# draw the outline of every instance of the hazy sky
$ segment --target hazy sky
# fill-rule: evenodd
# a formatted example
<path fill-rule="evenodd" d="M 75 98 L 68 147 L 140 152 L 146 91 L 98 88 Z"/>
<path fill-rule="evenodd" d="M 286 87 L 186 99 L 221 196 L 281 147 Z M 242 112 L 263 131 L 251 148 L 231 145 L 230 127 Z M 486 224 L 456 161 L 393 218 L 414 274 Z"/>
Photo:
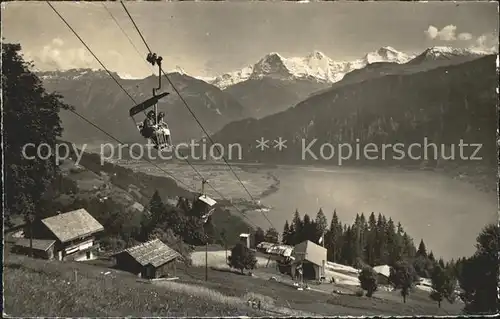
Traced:
<path fill-rule="evenodd" d="M 210 2 L 178 2 L 134 3 L 126 2 L 127 7 L 152 49 L 164 57 L 164 67 L 170 70 L 179 66 L 189 74 L 201 76 L 211 76 L 238 69 L 256 62 L 267 53 L 275 51 L 285 56 L 304 56 L 316 49 L 336 60 L 355 59 L 383 46 L 391 46 L 401 51 L 412 53 L 420 52 L 431 46 L 477 47 L 490 48 L 498 44 L 498 6 L 496 2 L 471 2 L 458 4 L 450 2 L 421 3 L 395 2 L 339 2 L 302 4 L 287 2 L 240 2 L 236 3 Z M 26 56 L 35 61 L 37 68 L 47 70 L 99 66 L 79 41 L 45 2 L 14 2 L 2 4 L 3 35 L 7 42 L 20 42 Z M 146 49 L 123 9 L 119 3 L 104 3 L 140 51 L 140 57 L 112 19 L 101 3 L 64 3 L 52 2 L 54 6 L 78 33 L 105 65 L 121 75 L 140 76 L 150 75 L 152 69 L 144 62 Z"/>

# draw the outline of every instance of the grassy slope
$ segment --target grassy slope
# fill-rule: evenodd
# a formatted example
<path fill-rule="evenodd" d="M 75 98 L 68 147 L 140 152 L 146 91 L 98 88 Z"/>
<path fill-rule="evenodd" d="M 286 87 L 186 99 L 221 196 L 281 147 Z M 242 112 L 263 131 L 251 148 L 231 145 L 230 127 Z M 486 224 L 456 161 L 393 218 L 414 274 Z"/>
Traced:
<path fill-rule="evenodd" d="M 333 285 L 310 286 L 318 291 L 297 291 L 288 284 L 286 278 L 279 276 L 273 268 L 260 268 L 254 271 L 255 277 L 244 276 L 213 264 L 220 262 L 214 255 L 221 252 L 209 252 L 209 259 L 211 267 L 207 270 L 209 282 L 205 281 L 205 268 L 179 266 L 177 274 L 180 279 L 176 282 L 159 282 L 149 285 L 138 282 L 136 276 L 105 267 L 111 265 L 103 261 L 87 263 L 63 262 L 37 260 L 7 253 L 5 260 L 5 310 L 9 315 L 38 316 L 45 315 L 68 316 L 123 316 L 127 315 L 142 316 L 229 316 L 244 315 L 255 316 L 259 315 L 258 311 L 249 308 L 244 304 L 250 299 L 256 298 L 263 301 L 262 305 L 268 315 L 390 315 L 445 315 L 460 314 L 462 305 L 458 304 L 450 305 L 444 301 L 441 310 L 429 298 L 429 294 L 416 289 L 410 296 L 406 304 L 402 303 L 397 291 L 393 292 L 378 291 L 373 298 L 359 297 L 352 295 L 331 295 L 330 290 L 341 288 Z M 278 277 L 280 282 L 267 280 L 272 276 Z M 76 283 L 74 272 L 75 268 L 78 272 Z M 357 288 L 351 287 L 352 292 Z"/>
<path fill-rule="evenodd" d="M 133 276 L 113 270 L 110 275 L 104 275 L 107 269 L 84 264 L 71 262 L 63 263 L 54 261 L 50 262 L 6 254 L 4 273 L 5 301 L 4 312 L 11 316 L 84 316 L 88 317 L 107 316 L 236 316 L 244 315 L 257 316 L 262 314 L 245 306 L 244 301 L 219 299 L 215 301 L 212 296 L 200 294 L 193 289 L 180 289 L 179 286 L 173 287 L 166 287 L 141 283 Z M 77 277 L 76 282 L 74 272 L 77 268 Z"/>
<path fill-rule="evenodd" d="M 298 291 L 283 282 L 278 282 L 267 280 L 271 275 L 278 277 L 274 272 L 266 276 L 266 270 L 258 270 L 253 273 L 260 278 L 251 278 L 232 272 L 210 269 L 208 273 L 209 282 L 204 282 L 205 270 L 201 267 L 193 267 L 185 270 L 185 274 L 180 276 L 180 281 L 186 283 L 201 284 L 205 286 L 231 296 L 244 296 L 250 292 L 259 295 L 263 295 L 272 300 L 274 305 L 280 307 L 290 307 L 298 311 L 311 312 L 321 316 L 336 315 L 350 315 L 354 316 L 371 315 L 440 315 L 461 314 L 462 304 L 451 305 L 443 302 L 441 310 L 429 298 L 428 293 L 415 290 L 404 304 L 397 292 L 377 292 L 373 298 L 359 297 L 352 295 L 333 295 L 329 293 L 314 291 Z M 338 288 L 332 285 L 329 291 Z M 319 289 L 313 285 L 313 289 Z"/>

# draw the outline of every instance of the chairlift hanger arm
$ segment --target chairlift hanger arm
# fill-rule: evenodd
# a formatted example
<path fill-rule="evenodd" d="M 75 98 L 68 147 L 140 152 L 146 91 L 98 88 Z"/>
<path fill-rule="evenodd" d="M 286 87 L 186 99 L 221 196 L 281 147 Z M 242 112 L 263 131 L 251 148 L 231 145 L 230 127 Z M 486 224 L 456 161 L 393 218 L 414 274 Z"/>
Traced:
<path fill-rule="evenodd" d="M 153 66 L 157 64 L 159 69 L 159 73 L 158 82 L 159 80 L 158 88 L 154 88 L 153 91 L 153 95 L 159 90 L 161 89 L 161 82 L 162 66 L 162 62 L 163 58 L 155 53 L 148 53 L 146 58 L 147 62 L 148 62 L 153 65 Z"/>

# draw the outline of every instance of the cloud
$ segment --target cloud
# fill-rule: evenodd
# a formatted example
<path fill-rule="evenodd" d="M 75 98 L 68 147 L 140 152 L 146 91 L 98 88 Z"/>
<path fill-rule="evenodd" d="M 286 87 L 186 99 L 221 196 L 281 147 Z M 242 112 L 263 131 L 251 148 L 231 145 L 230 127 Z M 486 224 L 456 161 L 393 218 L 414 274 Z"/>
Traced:
<path fill-rule="evenodd" d="M 489 53 L 494 53 L 498 52 L 498 48 L 499 44 L 498 40 L 498 36 L 497 36 L 493 34 L 484 34 L 480 36 L 479 36 L 471 46 L 470 49 L 488 52 Z"/>
<path fill-rule="evenodd" d="M 63 40 L 59 38 L 54 38 L 50 43 L 46 45 L 38 52 L 25 52 L 28 59 L 33 60 L 37 69 L 46 70 L 52 70 L 56 69 L 60 70 L 64 70 L 76 68 L 96 68 L 96 62 L 90 53 L 84 47 L 76 48 L 67 48 Z"/>
<path fill-rule="evenodd" d="M 468 41 L 472 39 L 473 38 L 472 34 L 468 33 L 460 33 L 457 38 L 458 38 L 458 40 L 464 41 Z"/>
<path fill-rule="evenodd" d="M 462 41 L 467 41 L 472 39 L 472 35 L 466 32 L 457 34 L 456 32 L 457 28 L 455 25 L 448 25 L 444 27 L 440 30 L 437 27 L 430 25 L 426 31 L 424 31 L 428 38 L 432 40 L 451 41 L 461 40 Z"/>

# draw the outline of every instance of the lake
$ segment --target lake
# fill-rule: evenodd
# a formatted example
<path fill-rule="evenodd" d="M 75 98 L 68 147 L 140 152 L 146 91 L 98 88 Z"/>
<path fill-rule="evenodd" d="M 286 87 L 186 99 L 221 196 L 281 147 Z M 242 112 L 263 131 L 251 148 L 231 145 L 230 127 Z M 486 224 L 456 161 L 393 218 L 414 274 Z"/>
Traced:
<path fill-rule="evenodd" d="M 281 166 L 274 168 L 261 168 L 254 166 L 244 171 L 232 166 L 251 194 L 255 197 L 275 182 L 268 174 L 269 172 L 280 180 L 279 190 L 261 199 L 261 203 L 271 208 L 267 216 L 281 233 L 285 220 L 291 220 L 296 208 L 303 215 L 307 212 L 313 219 L 321 206 L 329 221 L 335 208 L 342 223 L 352 223 L 357 213 L 364 212 L 366 217 L 372 212 L 381 213 L 387 217 L 401 223 L 410 236 L 414 238 L 416 246 L 423 237 L 428 250 L 446 259 L 472 255 L 475 250 L 476 236 L 487 223 L 497 222 L 497 194 L 482 192 L 469 183 L 454 179 L 446 175 L 428 171 L 412 171 L 399 169 L 343 168 L 324 168 Z M 198 165 L 199 171 L 210 180 L 211 185 L 228 198 L 250 198 L 226 166 Z M 163 166 L 178 178 L 197 189 L 202 185 L 188 165 L 168 164 Z M 150 165 L 138 162 L 118 164 L 153 174 L 162 174 Z M 269 228 L 269 223 L 260 212 L 248 212 L 247 216 L 257 225 L 265 229 Z M 208 194 L 215 195 L 209 188 Z"/>

